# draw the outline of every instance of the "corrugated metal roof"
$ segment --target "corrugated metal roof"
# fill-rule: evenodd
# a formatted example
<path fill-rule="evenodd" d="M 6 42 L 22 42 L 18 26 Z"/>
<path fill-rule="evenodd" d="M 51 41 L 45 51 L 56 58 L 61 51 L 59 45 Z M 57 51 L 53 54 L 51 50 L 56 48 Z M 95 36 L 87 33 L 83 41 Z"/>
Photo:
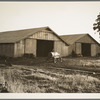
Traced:
<path fill-rule="evenodd" d="M 60 37 L 66 42 L 70 45 L 71 44 L 72 44 L 84 36 L 88 34 L 75 34 L 73 35 L 61 35 Z"/>
<path fill-rule="evenodd" d="M 68 45 L 64 40 L 60 38 L 61 37 L 57 35 L 53 30 L 48 27 L 41 27 L 39 28 L 26 29 L 22 30 L 10 31 L 4 32 L 0 32 L 0 43 L 14 43 L 26 38 L 32 35 L 37 32 L 47 29 L 48 29 L 54 33 L 52 34 L 54 34 L 63 42 L 67 45 Z"/>

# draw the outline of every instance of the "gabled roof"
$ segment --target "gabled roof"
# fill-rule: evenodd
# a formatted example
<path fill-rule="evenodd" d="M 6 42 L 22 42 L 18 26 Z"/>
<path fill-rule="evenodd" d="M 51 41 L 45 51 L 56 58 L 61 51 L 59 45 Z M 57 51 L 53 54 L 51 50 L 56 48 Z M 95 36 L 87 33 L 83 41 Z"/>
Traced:
<path fill-rule="evenodd" d="M 100 45 L 93 37 L 88 34 L 75 34 L 71 35 L 62 35 L 60 36 L 63 40 L 69 44 L 69 45 L 74 43 L 86 35 L 87 35 L 91 38 L 98 44 Z"/>
<path fill-rule="evenodd" d="M 75 34 L 73 35 L 61 35 L 60 37 L 69 44 L 73 44 L 74 43 L 81 38 L 87 34 Z"/>
<path fill-rule="evenodd" d="M 0 43 L 14 43 L 24 39 L 32 35 L 37 32 L 48 29 L 49 30 L 53 32 L 53 34 L 54 34 L 63 42 L 67 45 L 68 45 L 65 41 L 60 38 L 60 36 L 59 36 L 52 30 L 48 27 L 41 27 L 39 28 L 26 29 L 22 30 L 10 31 L 4 32 L 0 32 Z"/>
<path fill-rule="evenodd" d="M 40 28 L 34 28 L 32 29 L 18 30 L 14 31 L 0 32 L 0 43 L 13 43 L 21 40 L 35 33 L 35 32 L 39 32 L 38 31 L 42 29 Z M 43 29 L 47 28 L 45 27 L 41 28 Z"/>

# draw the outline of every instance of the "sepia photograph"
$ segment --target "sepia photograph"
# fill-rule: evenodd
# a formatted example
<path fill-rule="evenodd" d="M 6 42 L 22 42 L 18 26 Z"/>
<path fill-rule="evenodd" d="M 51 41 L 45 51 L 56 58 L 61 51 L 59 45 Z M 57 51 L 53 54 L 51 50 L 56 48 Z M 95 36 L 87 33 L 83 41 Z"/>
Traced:
<path fill-rule="evenodd" d="M 74 1 L 70 2 L 70 1 L 65 2 L 65 1 L 61 2 L 57 1 L 53 2 L 51 1 L 45 2 L 47 1 L 39 2 L 41 1 L 35 2 L 37 1 L 31 2 L 25 1 L 18 2 L 20 1 L 11 1 L 7 2 L 0 1 L 0 95 L 12 93 L 22 93 L 35 94 L 33 93 L 45 94 L 43 95 L 50 93 L 54 94 L 56 93 L 63 94 L 63 92 L 66 96 L 69 92 L 72 96 L 73 93 L 87 93 L 92 94 L 90 93 L 100 94 L 100 1 L 81 1 L 83 2 L 78 1 L 74 2 Z"/>

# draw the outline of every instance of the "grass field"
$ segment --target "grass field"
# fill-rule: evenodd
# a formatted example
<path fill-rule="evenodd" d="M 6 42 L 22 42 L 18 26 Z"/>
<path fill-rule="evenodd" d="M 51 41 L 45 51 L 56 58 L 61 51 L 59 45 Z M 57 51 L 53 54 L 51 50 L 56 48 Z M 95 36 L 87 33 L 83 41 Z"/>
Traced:
<path fill-rule="evenodd" d="M 7 82 L 8 84 L 8 91 L 11 93 L 100 93 L 100 62 L 99 58 L 63 58 L 63 62 L 57 62 L 56 64 L 52 62 L 46 62 L 44 58 L 26 59 L 28 58 L 17 58 L 13 59 L 11 58 L 7 60 L 12 64 L 12 66 L 8 66 L 4 64 L 4 60 L 0 60 L 0 82 L 2 83 Z"/>

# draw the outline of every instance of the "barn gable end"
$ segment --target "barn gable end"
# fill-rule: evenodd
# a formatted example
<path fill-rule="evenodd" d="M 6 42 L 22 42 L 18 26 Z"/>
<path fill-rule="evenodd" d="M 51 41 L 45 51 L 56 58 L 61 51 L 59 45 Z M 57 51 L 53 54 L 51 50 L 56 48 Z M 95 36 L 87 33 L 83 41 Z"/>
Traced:
<path fill-rule="evenodd" d="M 87 34 L 85 35 L 75 42 L 86 43 L 95 43 L 95 41 Z"/>
<path fill-rule="evenodd" d="M 88 34 L 78 34 L 74 35 L 68 35 L 62 36 L 60 37 L 66 41 L 66 42 L 70 44 L 70 46 L 68 48 L 68 55 L 72 54 L 73 50 L 76 54 L 80 54 L 84 56 L 96 56 L 99 52 L 100 54 L 100 44 Z"/>
<path fill-rule="evenodd" d="M 33 56 L 40 56 L 38 55 L 42 56 L 45 55 L 43 56 L 47 56 L 48 52 L 50 52 L 54 49 L 56 51 L 62 55 L 60 56 L 67 56 L 68 54 L 68 48 L 65 43 L 60 40 L 52 31 L 44 30 L 37 32 L 34 34 L 25 39 L 25 53 L 31 53 L 35 55 Z"/>
<path fill-rule="evenodd" d="M 30 38 L 38 39 L 49 40 L 59 40 L 59 38 L 58 37 L 54 35 L 52 31 L 48 31 L 44 30 L 43 31 L 37 32 L 29 37 Z"/>

